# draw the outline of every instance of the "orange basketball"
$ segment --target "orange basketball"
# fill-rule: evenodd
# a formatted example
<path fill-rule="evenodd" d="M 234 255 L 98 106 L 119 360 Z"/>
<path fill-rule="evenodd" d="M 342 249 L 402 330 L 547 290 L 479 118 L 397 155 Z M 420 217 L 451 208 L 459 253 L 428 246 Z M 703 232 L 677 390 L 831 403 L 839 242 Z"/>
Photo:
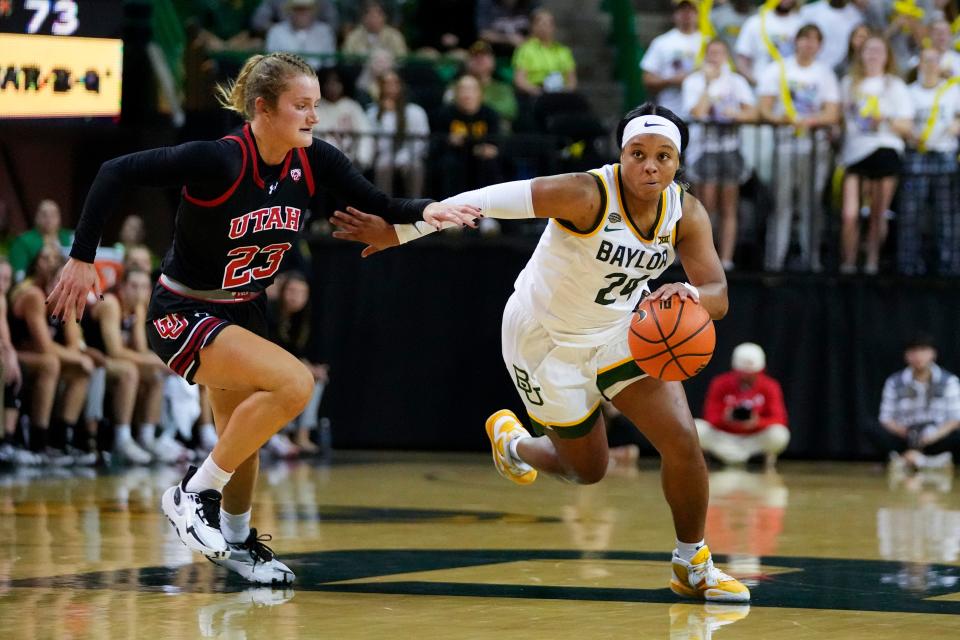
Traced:
<path fill-rule="evenodd" d="M 676 295 L 671 298 L 642 302 L 632 317 L 628 340 L 631 353 L 637 364 L 648 375 L 666 381 L 680 381 L 698 374 L 710 361 L 715 347 L 716 337 L 713 322 L 704 308 L 691 300 L 683 301 Z"/>

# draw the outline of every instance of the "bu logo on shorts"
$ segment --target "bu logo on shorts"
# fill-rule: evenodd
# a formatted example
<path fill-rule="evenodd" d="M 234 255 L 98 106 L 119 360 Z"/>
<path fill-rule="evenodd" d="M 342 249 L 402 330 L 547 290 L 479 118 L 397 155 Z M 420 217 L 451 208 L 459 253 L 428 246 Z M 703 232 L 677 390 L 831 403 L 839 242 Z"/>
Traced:
<path fill-rule="evenodd" d="M 169 314 L 161 318 L 155 319 L 153 322 L 158 333 L 163 339 L 175 340 L 181 335 L 188 325 L 182 314 Z"/>

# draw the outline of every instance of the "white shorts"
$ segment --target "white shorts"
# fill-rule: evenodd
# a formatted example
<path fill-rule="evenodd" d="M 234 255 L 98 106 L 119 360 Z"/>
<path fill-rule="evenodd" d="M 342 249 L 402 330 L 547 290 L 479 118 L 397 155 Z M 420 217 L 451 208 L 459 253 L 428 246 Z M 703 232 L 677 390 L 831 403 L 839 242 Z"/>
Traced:
<path fill-rule="evenodd" d="M 557 345 L 538 321 L 529 314 L 514 293 L 505 306 L 502 327 L 502 353 L 508 371 L 522 399 L 535 431 L 541 435 L 546 428 L 565 438 L 579 438 L 590 432 L 599 416 L 601 399 L 611 399 L 631 383 L 646 376 L 636 364 L 629 351 L 626 328 L 621 339 L 597 347 L 580 347 Z"/>

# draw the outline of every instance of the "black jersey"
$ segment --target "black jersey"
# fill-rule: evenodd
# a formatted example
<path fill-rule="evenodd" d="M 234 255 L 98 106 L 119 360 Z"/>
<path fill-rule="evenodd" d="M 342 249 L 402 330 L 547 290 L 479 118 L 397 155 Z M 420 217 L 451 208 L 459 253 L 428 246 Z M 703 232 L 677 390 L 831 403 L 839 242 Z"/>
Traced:
<path fill-rule="evenodd" d="M 103 225 L 118 191 L 127 183 L 161 186 L 182 186 L 182 196 L 176 219 L 174 243 L 163 260 L 162 273 L 196 290 L 227 289 L 240 292 L 260 292 L 271 283 L 323 187 L 347 203 L 393 222 L 418 221 L 430 200 L 392 199 L 365 180 L 339 150 L 317 139 L 310 147 L 291 150 L 279 165 L 266 165 L 260 155 L 249 124 L 219 140 L 193 143 L 131 154 L 104 163 L 89 193 L 77 228 L 71 257 L 92 263 Z"/>

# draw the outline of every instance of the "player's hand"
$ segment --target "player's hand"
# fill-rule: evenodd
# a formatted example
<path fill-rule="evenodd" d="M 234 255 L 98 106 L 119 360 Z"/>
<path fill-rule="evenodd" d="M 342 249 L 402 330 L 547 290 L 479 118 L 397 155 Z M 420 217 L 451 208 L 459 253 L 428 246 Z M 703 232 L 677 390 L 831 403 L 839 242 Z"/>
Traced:
<path fill-rule="evenodd" d="M 454 224 L 460 228 L 465 225 L 475 229 L 477 225 L 477 220 L 481 215 L 481 210 L 475 207 L 468 205 L 457 205 L 447 204 L 440 202 L 433 202 L 424 209 L 423 216 L 424 221 L 441 231 L 443 222 L 449 222 Z"/>
<path fill-rule="evenodd" d="M 361 242 L 367 245 L 362 251 L 361 256 L 366 257 L 380 251 L 400 244 L 394 227 L 379 216 L 362 212 L 352 207 L 347 207 L 347 212 L 335 211 L 330 221 L 337 229 L 332 235 L 339 239 Z"/>
<path fill-rule="evenodd" d="M 92 291 L 102 300 L 102 293 L 98 275 L 93 264 L 70 258 L 62 269 L 58 280 L 46 301 L 49 314 L 62 320 L 68 315 L 73 315 L 77 321 L 81 321 L 88 294 Z"/>
<path fill-rule="evenodd" d="M 667 283 L 660 287 L 650 295 L 647 299 L 651 301 L 666 299 L 676 295 L 683 301 L 690 300 L 698 305 L 700 301 L 698 293 L 681 283 Z"/>

